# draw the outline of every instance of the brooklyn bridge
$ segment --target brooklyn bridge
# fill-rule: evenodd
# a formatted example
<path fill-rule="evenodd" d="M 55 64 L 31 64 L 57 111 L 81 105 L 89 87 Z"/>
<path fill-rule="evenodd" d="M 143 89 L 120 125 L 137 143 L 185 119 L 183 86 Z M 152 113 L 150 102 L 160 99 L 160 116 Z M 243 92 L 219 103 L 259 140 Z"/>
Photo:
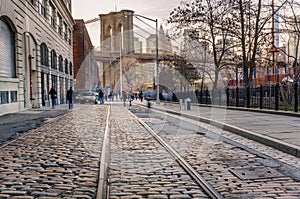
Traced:
<path fill-rule="evenodd" d="M 142 28 L 133 22 L 133 19 L 141 20 L 140 17 L 136 16 L 133 11 L 127 10 L 123 10 L 118 12 L 111 12 L 108 14 L 102 14 L 97 18 L 85 23 L 93 23 L 100 20 L 100 47 L 91 51 L 88 61 L 84 64 L 84 72 L 86 67 L 90 67 L 91 63 L 99 67 L 99 81 L 86 83 L 85 89 L 90 89 L 97 85 L 97 87 L 104 88 L 115 91 L 130 90 L 135 91 L 147 89 L 152 89 L 157 86 L 158 75 L 161 74 L 161 78 L 160 86 L 165 87 L 173 86 L 172 90 L 180 89 L 189 90 L 194 81 L 200 77 L 195 66 L 189 62 L 172 49 L 172 44 L 161 26 L 148 30 Z M 173 77 L 168 76 L 168 80 L 164 80 L 165 73 L 173 73 Z M 170 82 L 170 78 L 179 80 L 178 86 L 174 81 Z M 85 82 L 90 78 L 84 77 Z M 84 75 L 89 75 L 89 73 L 83 72 Z"/>

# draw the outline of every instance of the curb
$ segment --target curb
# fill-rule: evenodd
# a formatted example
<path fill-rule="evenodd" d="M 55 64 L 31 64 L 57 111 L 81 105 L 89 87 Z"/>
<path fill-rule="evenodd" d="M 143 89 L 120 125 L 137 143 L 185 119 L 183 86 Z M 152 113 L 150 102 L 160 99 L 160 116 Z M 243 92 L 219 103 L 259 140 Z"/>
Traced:
<path fill-rule="evenodd" d="M 210 124 L 221 129 L 229 131 L 233 133 L 247 138 L 263 144 L 271 147 L 281 151 L 287 153 L 296 157 L 300 157 L 300 147 L 279 140 L 263 135 L 244 129 L 231 125 L 225 123 L 219 122 L 209 119 L 202 117 L 195 116 L 184 113 L 180 113 L 170 110 L 165 109 L 164 111 L 168 113 L 180 116 L 208 124 Z M 162 109 L 155 107 L 151 107 L 156 110 L 162 111 Z"/>

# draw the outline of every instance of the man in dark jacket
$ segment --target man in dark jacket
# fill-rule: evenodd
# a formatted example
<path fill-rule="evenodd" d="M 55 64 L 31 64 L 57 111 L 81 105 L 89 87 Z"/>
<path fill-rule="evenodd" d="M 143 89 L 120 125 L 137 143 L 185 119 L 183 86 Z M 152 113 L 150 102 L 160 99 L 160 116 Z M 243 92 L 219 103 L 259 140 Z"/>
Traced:
<path fill-rule="evenodd" d="M 57 94 L 57 93 L 54 86 L 53 85 L 49 92 L 52 104 L 52 109 L 54 109 L 56 104 Z"/>
<path fill-rule="evenodd" d="M 70 88 L 67 92 L 67 98 L 69 106 L 69 109 L 72 109 L 73 107 L 73 91 L 71 86 Z"/>

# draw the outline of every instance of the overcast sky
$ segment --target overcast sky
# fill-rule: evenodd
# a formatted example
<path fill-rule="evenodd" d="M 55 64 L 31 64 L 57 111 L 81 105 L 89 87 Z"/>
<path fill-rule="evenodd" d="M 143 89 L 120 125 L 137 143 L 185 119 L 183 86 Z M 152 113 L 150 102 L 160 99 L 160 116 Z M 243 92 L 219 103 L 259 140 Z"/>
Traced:
<path fill-rule="evenodd" d="M 162 20 L 168 18 L 170 12 L 176 7 L 180 5 L 181 0 L 72 0 L 72 13 L 74 19 L 83 19 L 86 21 L 98 17 L 99 14 L 106 14 L 113 11 L 117 8 L 117 12 L 118 11 L 125 9 L 133 10 L 137 14 L 143 15 L 153 19 L 158 19 L 161 24 Z M 99 46 L 99 23 L 88 24 L 87 26 L 90 36 L 95 47 Z M 151 21 L 148 23 L 154 27 L 155 27 L 155 24 L 151 24 Z"/>

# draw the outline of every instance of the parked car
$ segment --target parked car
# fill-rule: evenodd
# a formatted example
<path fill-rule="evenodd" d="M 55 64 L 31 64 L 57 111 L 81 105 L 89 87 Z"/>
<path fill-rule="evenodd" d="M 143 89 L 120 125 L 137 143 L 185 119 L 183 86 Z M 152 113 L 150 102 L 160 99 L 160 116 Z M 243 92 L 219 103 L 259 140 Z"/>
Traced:
<path fill-rule="evenodd" d="M 75 96 L 75 103 L 78 102 L 76 103 L 84 104 L 88 103 L 89 104 L 97 104 L 99 103 L 99 99 L 98 94 L 97 92 L 92 92 L 93 91 L 89 92 L 85 92 L 79 93 Z"/>
<path fill-rule="evenodd" d="M 156 90 L 145 90 L 143 94 L 145 100 L 156 100 L 156 95 L 157 95 L 155 91 Z"/>

